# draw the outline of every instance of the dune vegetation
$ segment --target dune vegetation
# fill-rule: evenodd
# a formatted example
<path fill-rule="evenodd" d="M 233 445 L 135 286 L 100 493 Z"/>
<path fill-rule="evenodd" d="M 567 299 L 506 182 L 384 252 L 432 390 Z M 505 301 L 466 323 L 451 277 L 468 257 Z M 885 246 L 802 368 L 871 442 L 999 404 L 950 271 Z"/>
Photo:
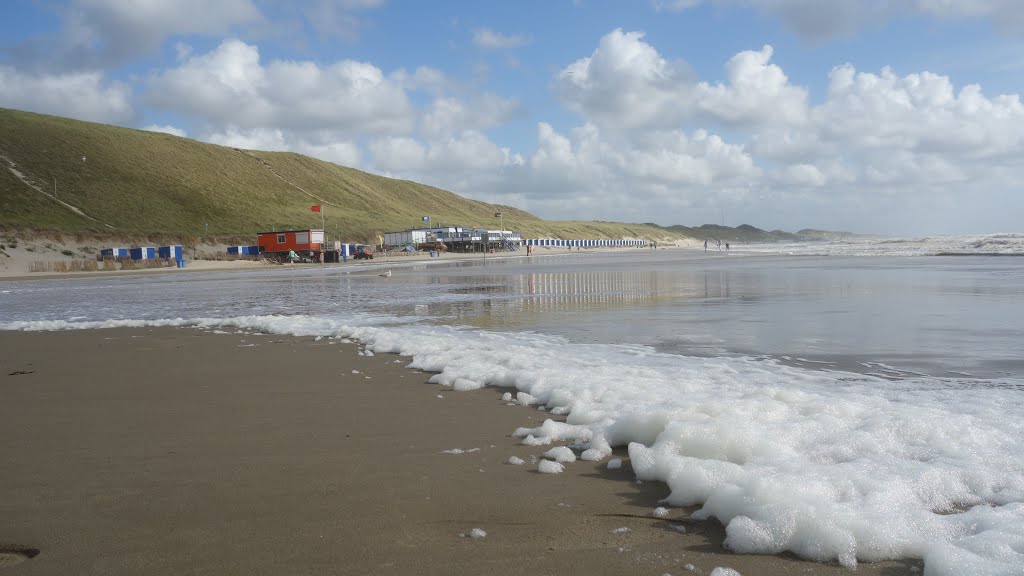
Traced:
<path fill-rule="evenodd" d="M 433 224 L 498 228 L 495 213 L 502 212 L 501 224 L 528 237 L 575 238 L 640 238 L 669 242 L 687 237 L 685 232 L 647 224 L 602 222 L 546 221 L 517 208 L 471 200 L 432 186 L 379 176 L 293 153 L 254 151 L 210 144 L 170 135 L 0 108 L 0 230 L 37 233 L 82 234 L 123 239 L 146 238 L 189 243 L 197 238 L 246 241 L 260 231 L 321 227 L 321 217 L 309 207 L 323 205 L 328 237 L 348 241 L 375 243 L 384 232 L 422 226 L 421 216 L 429 215 Z"/>

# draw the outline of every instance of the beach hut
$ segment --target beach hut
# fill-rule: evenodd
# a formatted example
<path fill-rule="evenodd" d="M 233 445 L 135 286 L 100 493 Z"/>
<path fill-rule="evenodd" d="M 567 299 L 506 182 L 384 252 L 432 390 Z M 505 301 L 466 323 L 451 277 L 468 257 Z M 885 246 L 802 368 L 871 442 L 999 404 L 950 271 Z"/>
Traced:
<path fill-rule="evenodd" d="M 132 260 L 141 260 L 152 259 L 156 257 L 156 251 L 155 247 L 137 247 L 129 249 L 129 255 Z"/>
<path fill-rule="evenodd" d="M 297 255 L 305 257 L 318 258 L 319 254 L 325 247 L 325 234 L 323 230 L 311 229 L 307 230 L 296 230 L 265 232 L 258 233 L 257 240 L 257 253 L 284 259 L 290 251 L 294 251 Z"/>
<path fill-rule="evenodd" d="M 162 246 L 158 247 L 157 252 L 159 258 L 179 260 L 183 257 L 182 245 L 171 245 L 169 246 Z"/>
<path fill-rule="evenodd" d="M 106 258 L 111 258 L 115 259 L 129 256 L 128 255 L 128 248 L 118 247 L 116 248 L 105 248 L 101 249 L 99 255 L 98 259 L 102 260 Z"/>

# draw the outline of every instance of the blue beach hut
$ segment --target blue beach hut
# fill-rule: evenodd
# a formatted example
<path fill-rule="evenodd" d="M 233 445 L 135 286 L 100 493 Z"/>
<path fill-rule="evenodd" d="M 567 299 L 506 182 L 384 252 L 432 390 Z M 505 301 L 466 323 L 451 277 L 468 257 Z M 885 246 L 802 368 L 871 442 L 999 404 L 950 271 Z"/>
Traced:
<path fill-rule="evenodd" d="M 155 258 L 156 250 L 154 247 L 138 247 L 129 249 L 129 255 L 132 260 L 143 260 Z"/>

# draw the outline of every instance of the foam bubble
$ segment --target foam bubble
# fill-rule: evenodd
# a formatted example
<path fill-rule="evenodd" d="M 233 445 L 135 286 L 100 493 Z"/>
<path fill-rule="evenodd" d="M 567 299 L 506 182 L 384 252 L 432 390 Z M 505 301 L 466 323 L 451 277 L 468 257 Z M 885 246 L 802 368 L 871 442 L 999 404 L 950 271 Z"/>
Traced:
<path fill-rule="evenodd" d="M 561 463 L 574 462 L 576 461 L 576 455 L 571 449 L 565 446 L 559 446 L 546 451 L 543 455 L 544 457 Z"/>
<path fill-rule="evenodd" d="M 565 468 L 563 464 L 550 460 L 545 459 L 540 461 L 538 467 L 538 471 L 543 474 L 557 474 L 563 472 Z"/>

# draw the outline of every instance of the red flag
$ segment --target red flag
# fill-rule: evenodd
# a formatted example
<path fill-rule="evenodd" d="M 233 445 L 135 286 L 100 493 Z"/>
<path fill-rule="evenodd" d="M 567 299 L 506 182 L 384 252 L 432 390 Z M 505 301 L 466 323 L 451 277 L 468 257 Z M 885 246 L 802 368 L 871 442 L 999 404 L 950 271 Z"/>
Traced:
<path fill-rule="evenodd" d="M 313 205 L 315 206 L 311 206 L 312 213 L 313 212 L 320 212 L 321 210 L 321 206 L 319 205 Z"/>

